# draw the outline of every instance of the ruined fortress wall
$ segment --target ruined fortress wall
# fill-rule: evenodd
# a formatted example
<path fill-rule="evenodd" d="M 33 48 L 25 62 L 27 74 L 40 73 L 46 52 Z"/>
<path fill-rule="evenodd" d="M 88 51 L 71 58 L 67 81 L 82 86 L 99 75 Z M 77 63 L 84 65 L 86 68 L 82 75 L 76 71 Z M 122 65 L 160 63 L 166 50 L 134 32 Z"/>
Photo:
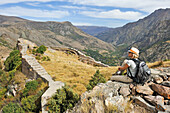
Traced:
<path fill-rule="evenodd" d="M 28 77 L 26 78 L 35 79 L 41 78 L 45 83 L 49 83 L 49 81 L 40 75 L 39 72 L 41 70 L 37 70 L 33 69 L 35 68 L 36 65 L 37 68 L 39 66 L 41 69 L 41 65 L 40 67 L 39 64 L 35 61 L 34 64 L 35 66 L 33 66 L 29 65 L 32 63 L 29 61 L 27 61 L 23 56 L 22 61 L 22 73 Z"/>
<path fill-rule="evenodd" d="M 19 49 L 22 57 L 22 73 L 28 77 L 26 78 L 35 79 L 41 78 L 43 81 L 48 83 L 48 80 L 41 76 L 39 73 L 43 71 L 47 73 L 43 67 L 38 63 L 34 57 L 30 56 L 29 57 L 26 53 L 28 45 L 26 44 L 22 44 L 24 43 L 18 40 L 18 41 L 17 45 L 18 51 Z"/>
<path fill-rule="evenodd" d="M 44 82 L 48 83 L 48 88 L 41 97 L 41 103 L 42 109 L 42 113 L 47 113 L 49 112 L 45 110 L 47 109 L 45 108 L 49 98 L 53 95 L 55 94 L 56 90 L 61 88 L 62 88 L 62 86 L 66 85 L 63 82 L 59 81 L 53 81 L 51 77 L 42 66 L 38 63 L 36 59 L 32 56 L 27 55 L 27 48 L 33 46 L 30 44 L 32 43 L 28 41 L 23 39 L 18 39 L 17 43 L 17 47 L 20 52 L 20 53 L 22 57 L 22 73 L 28 77 L 26 78 L 35 79 L 41 78 Z"/>
<path fill-rule="evenodd" d="M 89 64 L 95 66 L 103 67 L 107 67 L 110 65 L 107 65 L 103 63 L 102 63 L 99 61 L 97 61 L 93 58 L 89 56 L 87 56 L 81 52 L 76 49 L 72 48 L 61 48 L 53 47 L 51 48 L 59 51 L 64 51 L 62 52 L 68 53 L 68 52 L 73 54 L 78 55 L 79 59 L 79 61 Z"/>

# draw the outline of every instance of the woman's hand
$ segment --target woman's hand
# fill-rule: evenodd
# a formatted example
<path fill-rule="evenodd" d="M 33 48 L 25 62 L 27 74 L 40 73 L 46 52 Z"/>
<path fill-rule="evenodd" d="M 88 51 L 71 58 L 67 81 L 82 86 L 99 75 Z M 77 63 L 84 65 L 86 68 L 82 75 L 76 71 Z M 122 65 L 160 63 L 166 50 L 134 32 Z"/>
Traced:
<path fill-rule="evenodd" d="M 129 66 L 126 64 L 123 66 L 119 66 L 118 69 L 120 71 L 126 70 Z"/>

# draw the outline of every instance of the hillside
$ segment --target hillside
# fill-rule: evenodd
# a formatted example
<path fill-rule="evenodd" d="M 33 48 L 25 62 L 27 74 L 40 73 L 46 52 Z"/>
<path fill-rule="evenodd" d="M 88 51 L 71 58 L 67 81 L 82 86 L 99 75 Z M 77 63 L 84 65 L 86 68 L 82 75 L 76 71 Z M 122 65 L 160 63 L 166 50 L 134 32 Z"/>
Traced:
<path fill-rule="evenodd" d="M 112 28 L 105 27 L 93 26 L 75 26 L 77 27 L 86 33 L 91 34 L 89 35 L 95 36 L 100 33 L 104 32 Z"/>
<path fill-rule="evenodd" d="M 75 92 L 79 94 L 81 94 L 86 91 L 86 87 L 89 82 L 89 81 L 98 69 L 102 75 L 107 79 L 105 80 L 109 80 L 113 73 L 115 73 L 117 69 L 117 66 L 103 67 L 99 67 L 93 66 L 84 62 L 80 61 L 78 56 L 74 54 L 64 53 L 66 52 L 61 51 L 48 49 L 44 54 L 44 56 L 48 56 L 50 60 L 51 61 L 47 61 L 39 60 L 40 63 L 51 76 L 52 76 L 53 80 L 57 81 L 61 81 L 72 87 Z M 167 62 L 161 62 L 149 63 L 148 66 L 153 68 L 162 66 L 163 67 L 169 67 L 170 65 L 170 61 L 165 61 Z"/>
<path fill-rule="evenodd" d="M 55 51 L 47 50 L 45 53 L 45 55 L 50 56 L 48 57 L 52 60 L 48 61 L 41 61 L 40 59 L 41 64 L 45 69 L 53 78 L 56 81 L 60 81 L 64 82 L 68 85 L 73 88 L 73 89 L 76 93 L 81 94 L 86 91 L 86 86 L 93 75 L 95 74 L 96 70 L 99 70 L 104 76 L 108 80 L 112 74 L 113 73 L 116 71 L 117 67 L 95 67 L 91 65 L 84 63 L 78 60 L 78 56 L 73 54 L 67 54 L 61 51 Z"/>
<path fill-rule="evenodd" d="M 0 70 L 0 111 L 9 113 L 16 112 L 40 112 L 44 113 L 53 111 L 56 112 L 55 109 L 58 108 L 62 109 L 64 111 L 68 109 L 69 113 L 74 113 L 80 111 L 86 113 L 97 110 L 102 109 L 102 113 L 117 111 L 115 112 L 124 111 L 137 111 L 150 111 L 147 113 L 156 113 L 156 111 L 165 111 L 169 112 L 169 108 L 170 104 L 168 98 L 169 100 L 169 85 L 170 77 L 169 73 L 170 61 L 150 63 L 148 67 L 157 68 L 151 70 L 152 74 L 151 77 L 151 81 L 143 86 L 139 85 L 129 84 L 112 81 L 108 81 L 112 75 L 117 69 L 117 67 L 99 67 L 93 66 L 94 62 L 86 62 L 82 61 L 79 54 L 74 53 L 71 49 L 63 51 L 65 48 L 56 49 L 56 50 L 42 46 L 36 47 L 35 43 L 20 38 L 17 42 L 17 50 L 13 50 L 10 54 L 6 61 L 5 65 L 6 70 Z M 161 99 L 163 103 L 161 106 L 161 110 L 157 108 L 154 102 L 148 103 L 144 101 L 146 95 L 153 96 L 162 96 Z M 100 83 L 91 90 L 90 91 L 86 91 L 87 84 L 96 78 L 93 83 L 100 81 L 101 76 L 95 76 L 97 72 L 100 72 L 106 79 L 105 83 Z M 74 96 L 78 97 L 73 91 L 82 96 L 76 102 Z M 62 105 L 72 105 L 66 109 L 63 109 Z M 67 87 L 61 88 L 61 84 L 63 87 L 65 82 Z M 154 104 L 154 107 L 150 106 L 150 104 Z M 74 105 L 73 111 L 70 111 Z M 157 88 L 153 88 L 153 84 Z M 136 109 L 136 104 L 139 105 Z M 162 88 L 164 90 L 160 92 Z M 72 89 L 68 88 L 71 87 Z M 58 107 L 55 106 L 62 106 Z"/>
<path fill-rule="evenodd" d="M 31 21 L 23 19 L 17 17 L 1 16 L 0 17 L 0 36 L 5 35 L 6 35 L 11 38 L 9 39 L 13 42 L 8 41 L 10 40 L 5 40 L 15 47 L 17 39 L 19 38 L 23 38 L 31 41 L 37 44 L 38 45 L 42 45 L 55 47 L 59 46 L 60 47 L 71 47 L 76 48 L 80 50 L 88 49 L 97 50 L 101 50 L 114 51 L 114 46 L 98 39 L 92 36 L 85 33 L 71 24 L 70 22 L 51 22 L 53 21 L 45 22 L 41 22 Z"/>
<path fill-rule="evenodd" d="M 14 48 L 12 47 L 16 45 L 13 45 L 12 41 L 10 37 L 6 35 L 1 35 L 0 38 L 0 59 L 7 58 L 7 57 L 12 50 Z"/>
<path fill-rule="evenodd" d="M 128 48 L 132 47 L 130 46 L 135 46 L 139 48 L 141 51 L 141 57 L 142 57 L 147 61 L 151 61 L 151 62 L 162 59 L 160 60 L 170 59 L 170 52 L 168 40 L 170 40 L 170 29 L 169 25 L 170 19 L 170 9 L 161 9 L 157 10 L 148 16 L 144 18 L 137 21 L 138 22 L 129 23 L 125 25 L 122 27 L 110 29 L 107 31 L 100 33 L 97 35 L 95 36 L 102 40 L 112 44 L 115 45 L 118 49 L 118 51 L 122 51 L 126 52 Z M 159 49 L 154 49 L 157 48 Z M 148 52 L 151 51 L 150 53 Z"/>

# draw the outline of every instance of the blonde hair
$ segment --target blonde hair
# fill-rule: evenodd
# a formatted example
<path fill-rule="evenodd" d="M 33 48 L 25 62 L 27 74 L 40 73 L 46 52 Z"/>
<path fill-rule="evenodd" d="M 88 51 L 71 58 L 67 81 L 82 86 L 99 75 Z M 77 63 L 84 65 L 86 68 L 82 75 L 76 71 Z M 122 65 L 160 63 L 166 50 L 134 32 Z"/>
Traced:
<path fill-rule="evenodd" d="M 133 58 L 138 58 L 140 56 L 138 55 L 133 53 L 132 59 Z"/>

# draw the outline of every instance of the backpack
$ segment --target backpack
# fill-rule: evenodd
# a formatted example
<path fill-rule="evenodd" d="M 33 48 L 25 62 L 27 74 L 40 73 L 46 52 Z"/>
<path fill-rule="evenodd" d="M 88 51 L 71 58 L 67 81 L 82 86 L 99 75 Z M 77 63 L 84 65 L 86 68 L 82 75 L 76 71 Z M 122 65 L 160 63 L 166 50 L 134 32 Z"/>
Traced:
<path fill-rule="evenodd" d="M 132 78 L 134 82 L 141 84 L 143 84 L 148 80 L 150 75 L 151 75 L 151 71 L 144 61 L 140 61 L 135 59 L 132 59 L 135 63 L 137 67 L 137 71 L 135 75 L 135 77 L 130 76 L 132 77 L 130 78 Z M 132 75 L 129 68 L 128 69 L 129 73 Z"/>

